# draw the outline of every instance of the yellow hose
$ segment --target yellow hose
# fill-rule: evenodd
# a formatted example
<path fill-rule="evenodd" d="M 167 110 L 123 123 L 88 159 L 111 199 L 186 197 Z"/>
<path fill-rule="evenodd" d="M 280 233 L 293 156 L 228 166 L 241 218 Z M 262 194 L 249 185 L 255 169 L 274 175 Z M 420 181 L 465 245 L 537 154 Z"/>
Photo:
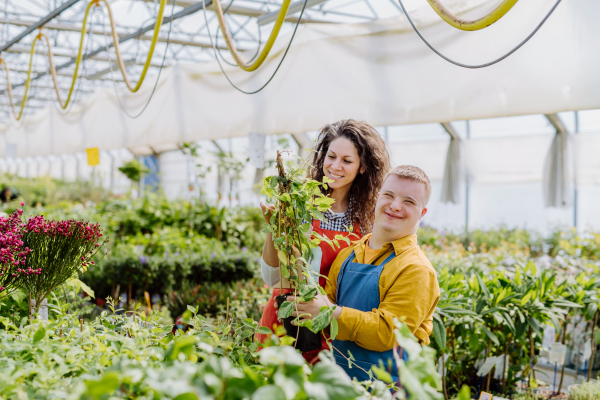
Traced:
<path fill-rule="evenodd" d="M 500 5 L 487 15 L 481 18 L 474 20 L 466 20 L 459 18 L 455 15 L 442 4 L 440 0 L 427 0 L 430 5 L 439 16 L 447 23 L 455 28 L 466 31 L 476 31 L 487 27 L 498 21 L 500 19 L 516 4 L 518 0 L 504 0 Z"/>
<path fill-rule="evenodd" d="M 9 78 L 9 69 L 7 64 L 4 60 L 0 58 L 0 63 L 4 64 L 4 68 L 6 72 L 10 103 L 16 120 L 20 120 L 27 100 L 27 96 L 31 80 L 31 75 L 33 64 L 33 57 L 35 53 L 35 47 L 38 39 L 44 38 L 48 47 L 48 54 L 50 66 L 50 71 L 59 103 L 62 109 L 66 109 L 70 102 L 76 83 L 78 76 L 78 71 L 83 58 L 83 54 L 84 40 L 87 29 L 87 20 L 91 9 L 94 5 L 99 6 L 99 1 L 103 1 L 107 8 L 111 25 L 112 35 L 118 64 L 128 89 L 132 92 L 137 92 L 141 86 L 149 69 L 162 24 L 166 0 L 161 0 L 158 14 L 151 43 L 149 52 L 141 74 L 137 83 L 134 87 L 130 81 L 126 71 L 119 47 L 119 42 L 111 9 L 107 0 L 92 0 L 88 5 L 85 12 L 81 32 L 80 44 L 75 64 L 75 68 L 71 84 L 67 98 L 64 104 L 60 96 L 56 71 L 53 60 L 52 47 L 48 38 L 45 34 L 39 33 L 34 40 L 31 47 L 29 67 L 26 80 L 24 97 L 21 106 L 20 112 L 16 114 L 12 93 L 12 87 Z"/>
<path fill-rule="evenodd" d="M 287 15 L 290 6 L 291 0 L 283 0 L 283 2 L 273 29 L 262 51 L 253 64 L 247 64 L 242 60 L 233 44 L 233 41 L 227 29 L 220 0 L 213 0 L 214 9 L 225 40 L 228 48 L 238 66 L 242 69 L 249 72 L 253 71 L 259 68 L 265 60 L 270 52 L 280 31 L 282 25 Z"/>
<path fill-rule="evenodd" d="M 9 95 L 9 99 L 13 114 L 16 120 L 18 121 L 21 119 L 26 104 L 28 92 L 30 87 L 32 67 L 33 63 L 33 58 L 35 54 L 35 46 L 40 36 L 40 34 L 34 38 L 31 49 L 30 54 L 29 68 L 27 74 L 27 79 L 25 83 L 25 90 L 23 99 L 21 103 L 20 110 L 18 114 L 16 113 L 13 99 L 12 90 L 12 86 L 10 82 L 9 69 L 7 64 L 4 59 L 0 58 L 0 63 L 4 64 L 4 68 L 6 73 L 7 85 L 7 90 Z"/>

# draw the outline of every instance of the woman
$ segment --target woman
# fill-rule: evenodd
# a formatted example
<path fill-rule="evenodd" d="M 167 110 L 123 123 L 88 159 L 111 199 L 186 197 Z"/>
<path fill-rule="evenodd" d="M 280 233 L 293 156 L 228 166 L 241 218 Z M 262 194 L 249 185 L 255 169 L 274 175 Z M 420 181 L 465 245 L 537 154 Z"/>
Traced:
<path fill-rule="evenodd" d="M 342 235 L 355 241 L 371 231 L 378 191 L 386 174 L 390 167 L 389 156 L 385 143 L 375 129 L 364 122 L 352 120 L 344 120 L 324 126 L 319 132 L 318 139 L 310 160 L 313 167 L 309 171 L 309 178 L 321 182 L 324 176 L 331 180 L 325 194 L 335 200 L 330 210 L 324 213 L 325 221 L 312 220 L 312 230 L 333 240 L 336 235 Z M 329 270 L 339 251 L 349 246 L 345 241 L 339 241 L 340 246 L 335 249 L 323 241 L 318 248 L 313 249 L 313 257 L 309 269 L 322 275 L 319 279 L 319 284 L 324 287 Z M 273 242 L 272 236 L 269 232 L 264 246 L 261 267 L 262 278 L 268 286 L 279 285 L 279 260 Z M 280 294 L 280 288 L 275 288 L 264 310 L 260 324 L 271 329 L 279 323 L 275 306 L 275 297 Z M 264 217 L 268 224 L 274 206 L 261 203 Z M 303 354 L 308 363 L 314 360 L 320 350 L 327 347 L 324 339 L 321 349 Z M 282 284 L 284 293 L 289 292 L 289 283 L 285 280 Z M 268 335 L 258 334 L 257 339 L 263 343 Z"/>

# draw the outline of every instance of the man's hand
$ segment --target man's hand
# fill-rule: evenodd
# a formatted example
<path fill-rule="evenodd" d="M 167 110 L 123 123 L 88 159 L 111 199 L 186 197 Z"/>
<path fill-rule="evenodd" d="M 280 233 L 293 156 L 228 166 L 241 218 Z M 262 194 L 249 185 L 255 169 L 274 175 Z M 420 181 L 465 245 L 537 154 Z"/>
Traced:
<path fill-rule="evenodd" d="M 301 320 L 311 320 L 319 314 L 320 308 L 325 306 L 330 307 L 335 304 L 331 303 L 327 297 L 321 294 L 317 294 L 313 299 L 308 302 L 298 302 L 292 314 L 293 317 L 301 316 Z M 343 307 L 337 306 L 333 313 L 333 317 L 337 319 L 341 313 Z M 295 302 L 295 296 L 288 296 L 287 300 L 291 302 Z"/>

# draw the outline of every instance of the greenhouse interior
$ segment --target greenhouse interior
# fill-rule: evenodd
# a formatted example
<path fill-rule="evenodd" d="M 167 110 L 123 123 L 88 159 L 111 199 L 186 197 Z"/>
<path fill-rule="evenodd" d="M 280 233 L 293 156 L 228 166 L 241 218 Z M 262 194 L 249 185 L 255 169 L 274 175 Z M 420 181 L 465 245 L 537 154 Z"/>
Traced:
<path fill-rule="evenodd" d="M 600 399 L 600 50 L 599 1 L 589 0 L 0 0 L 0 399 L 344 400 L 349 399 L 485 400 Z"/>

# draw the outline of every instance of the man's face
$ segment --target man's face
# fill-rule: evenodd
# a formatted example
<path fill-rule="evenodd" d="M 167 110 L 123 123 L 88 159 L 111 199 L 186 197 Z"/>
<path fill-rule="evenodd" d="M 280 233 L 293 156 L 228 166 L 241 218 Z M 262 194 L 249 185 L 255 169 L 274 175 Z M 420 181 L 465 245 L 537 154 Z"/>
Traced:
<path fill-rule="evenodd" d="M 410 179 L 402 178 L 396 175 L 390 175 L 384 182 L 380 191 L 375 210 L 375 214 L 374 229 L 381 229 L 391 236 L 399 238 L 416 233 L 420 220 L 427 212 L 425 205 L 426 190 L 424 184 Z"/>

